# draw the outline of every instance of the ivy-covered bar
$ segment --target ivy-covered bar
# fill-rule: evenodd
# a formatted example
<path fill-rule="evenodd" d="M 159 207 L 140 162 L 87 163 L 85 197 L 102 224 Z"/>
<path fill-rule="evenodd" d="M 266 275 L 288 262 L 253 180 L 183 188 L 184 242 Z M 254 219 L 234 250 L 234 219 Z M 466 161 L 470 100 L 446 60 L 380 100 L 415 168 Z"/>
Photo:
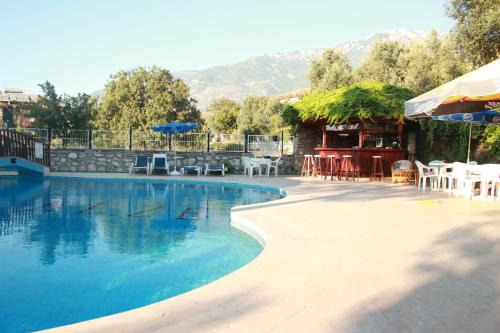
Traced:
<path fill-rule="evenodd" d="M 319 132 L 321 136 L 314 136 L 318 141 L 313 148 L 315 153 L 324 157 L 335 155 L 339 161 L 344 155 L 350 155 L 361 176 L 370 176 L 374 156 L 381 156 L 385 175 L 390 176 L 390 168 L 395 161 L 405 159 L 406 151 L 402 148 L 404 126 L 403 121 L 404 101 L 414 96 L 409 90 L 389 85 L 365 82 L 338 89 L 333 91 L 313 92 L 305 96 L 298 102 L 287 108 L 285 117 L 298 127 L 302 127 Z"/>
<path fill-rule="evenodd" d="M 344 155 L 351 155 L 355 163 L 358 167 L 361 176 L 370 176 L 371 169 L 373 160 L 373 156 L 382 156 L 382 163 L 385 175 L 390 175 L 390 167 L 395 161 L 404 159 L 405 155 L 405 150 L 401 149 L 401 145 L 403 133 L 403 125 L 398 119 L 373 121 L 368 122 L 359 120 L 352 120 L 349 124 L 336 126 L 331 126 L 325 125 L 321 126 L 323 140 L 321 146 L 314 149 L 320 155 L 324 157 L 335 155 L 340 159 Z"/>

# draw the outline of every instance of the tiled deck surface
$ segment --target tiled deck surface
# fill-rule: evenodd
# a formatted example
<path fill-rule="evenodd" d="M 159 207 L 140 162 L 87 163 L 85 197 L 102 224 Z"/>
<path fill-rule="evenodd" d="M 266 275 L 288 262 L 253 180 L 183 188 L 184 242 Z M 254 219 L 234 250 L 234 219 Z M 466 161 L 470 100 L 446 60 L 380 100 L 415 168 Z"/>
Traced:
<path fill-rule="evenodd" d="M 57 332 L 371 332 L 500 332 L 500 202 L 469 201 L 441 193 L 417 194 L 415 187 L 365 182 L 335 182 L 303 179 L 294 177 L 262 178 L 246 178 L 239 176 L 213 177 L 189 177 L 190 179 L 250 183 L 281 187 L 288 191 L 288 197 L 282 200 L 234 209 L 233 216 L 255 223 L 265 234 L 268 243 L 261 255 L 241 269 L 208 285 L 162 302 L 127 312 L 53 330 Z M 423 199 L 438 199 L 434 201 L 417 202 Z"/>

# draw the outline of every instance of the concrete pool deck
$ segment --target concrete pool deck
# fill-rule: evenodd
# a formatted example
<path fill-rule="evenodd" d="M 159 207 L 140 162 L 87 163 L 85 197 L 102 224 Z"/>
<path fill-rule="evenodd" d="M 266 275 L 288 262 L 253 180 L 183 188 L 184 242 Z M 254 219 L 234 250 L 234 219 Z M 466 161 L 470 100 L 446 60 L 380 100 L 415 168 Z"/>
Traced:
<path fill-rule="evenodd" d="M 243 183 L 279 187 L 287 190 L 288 196 L 281 200 L 232 209 L 233 219 L 251 226 L 263 233 L 266 243 L 264 250 L 256 259 L 240 269 L 210 284 L 161 302 L 119 314 L 50 330 L 50 332 L 433 332 L 500 332 L 500 201 L 469 201 L 442 193 L 417 193 L 415 187 L 385 183 L 324 181 L 294 177 L 251 178 L 240 176 L 212 177 L 153 177 L 158 178 Z M 130 178 L 124 174 L 61 174 L 51 175 Z"/>

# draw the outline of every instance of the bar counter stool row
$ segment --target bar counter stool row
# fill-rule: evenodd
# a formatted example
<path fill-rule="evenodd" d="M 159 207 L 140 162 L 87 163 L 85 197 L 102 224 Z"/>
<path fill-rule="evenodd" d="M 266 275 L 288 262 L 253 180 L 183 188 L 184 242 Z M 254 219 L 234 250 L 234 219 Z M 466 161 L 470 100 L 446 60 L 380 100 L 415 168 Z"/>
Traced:
<path fill-rule="evenodd" d="M 359 179 L 359 168 L 357 164 L 353 159 L 353 155 L 344 155 L 340 157 L 336 155 L 331 155 L 323 156 L 319 155 L 305 154 L 301 174 L 301 176 L 310 177 L 319 176 L 324 178 L 326 180 L 329 174 L 332 181 L 335 177 L 339 180 L 345 179 L 346 180 L 353 179 L 351 180 Z"/>

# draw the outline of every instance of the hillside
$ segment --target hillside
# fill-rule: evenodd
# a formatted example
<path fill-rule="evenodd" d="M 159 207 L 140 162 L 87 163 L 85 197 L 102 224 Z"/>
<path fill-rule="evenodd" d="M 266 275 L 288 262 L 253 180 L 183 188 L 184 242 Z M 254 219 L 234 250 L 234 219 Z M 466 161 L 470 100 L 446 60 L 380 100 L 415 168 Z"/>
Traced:
<path fill-rule="evenodd" d="M 253 57 L 238 63 L 213 67 L 204 70 L 194 71 L 181 71 L 172 73 L 177 77 L 181 78 L 189 85 L 192 95 L 197 99 L 199 108 L 204 111 L 213 99 L 225 97 L 241 102 L 245 96 L 250 94 L 261 95 L 276 95 L 308 87 L 307 73 L 311 60 L 319 58 L 323 52 L 325 48 L 317 48 L 286 53 L 268 54 Z M 330 46 L 346 54 L 353 66 L 357 66 L 376 42 L 392 40 L 407 43 L 423 39 L 426 34 L 403 29 L 398 29 L 374 34 L 365 40 L 349 41 L 340 43 Z M 101 97 L 104 91 L 98 90 L 91 95 Z"/>

